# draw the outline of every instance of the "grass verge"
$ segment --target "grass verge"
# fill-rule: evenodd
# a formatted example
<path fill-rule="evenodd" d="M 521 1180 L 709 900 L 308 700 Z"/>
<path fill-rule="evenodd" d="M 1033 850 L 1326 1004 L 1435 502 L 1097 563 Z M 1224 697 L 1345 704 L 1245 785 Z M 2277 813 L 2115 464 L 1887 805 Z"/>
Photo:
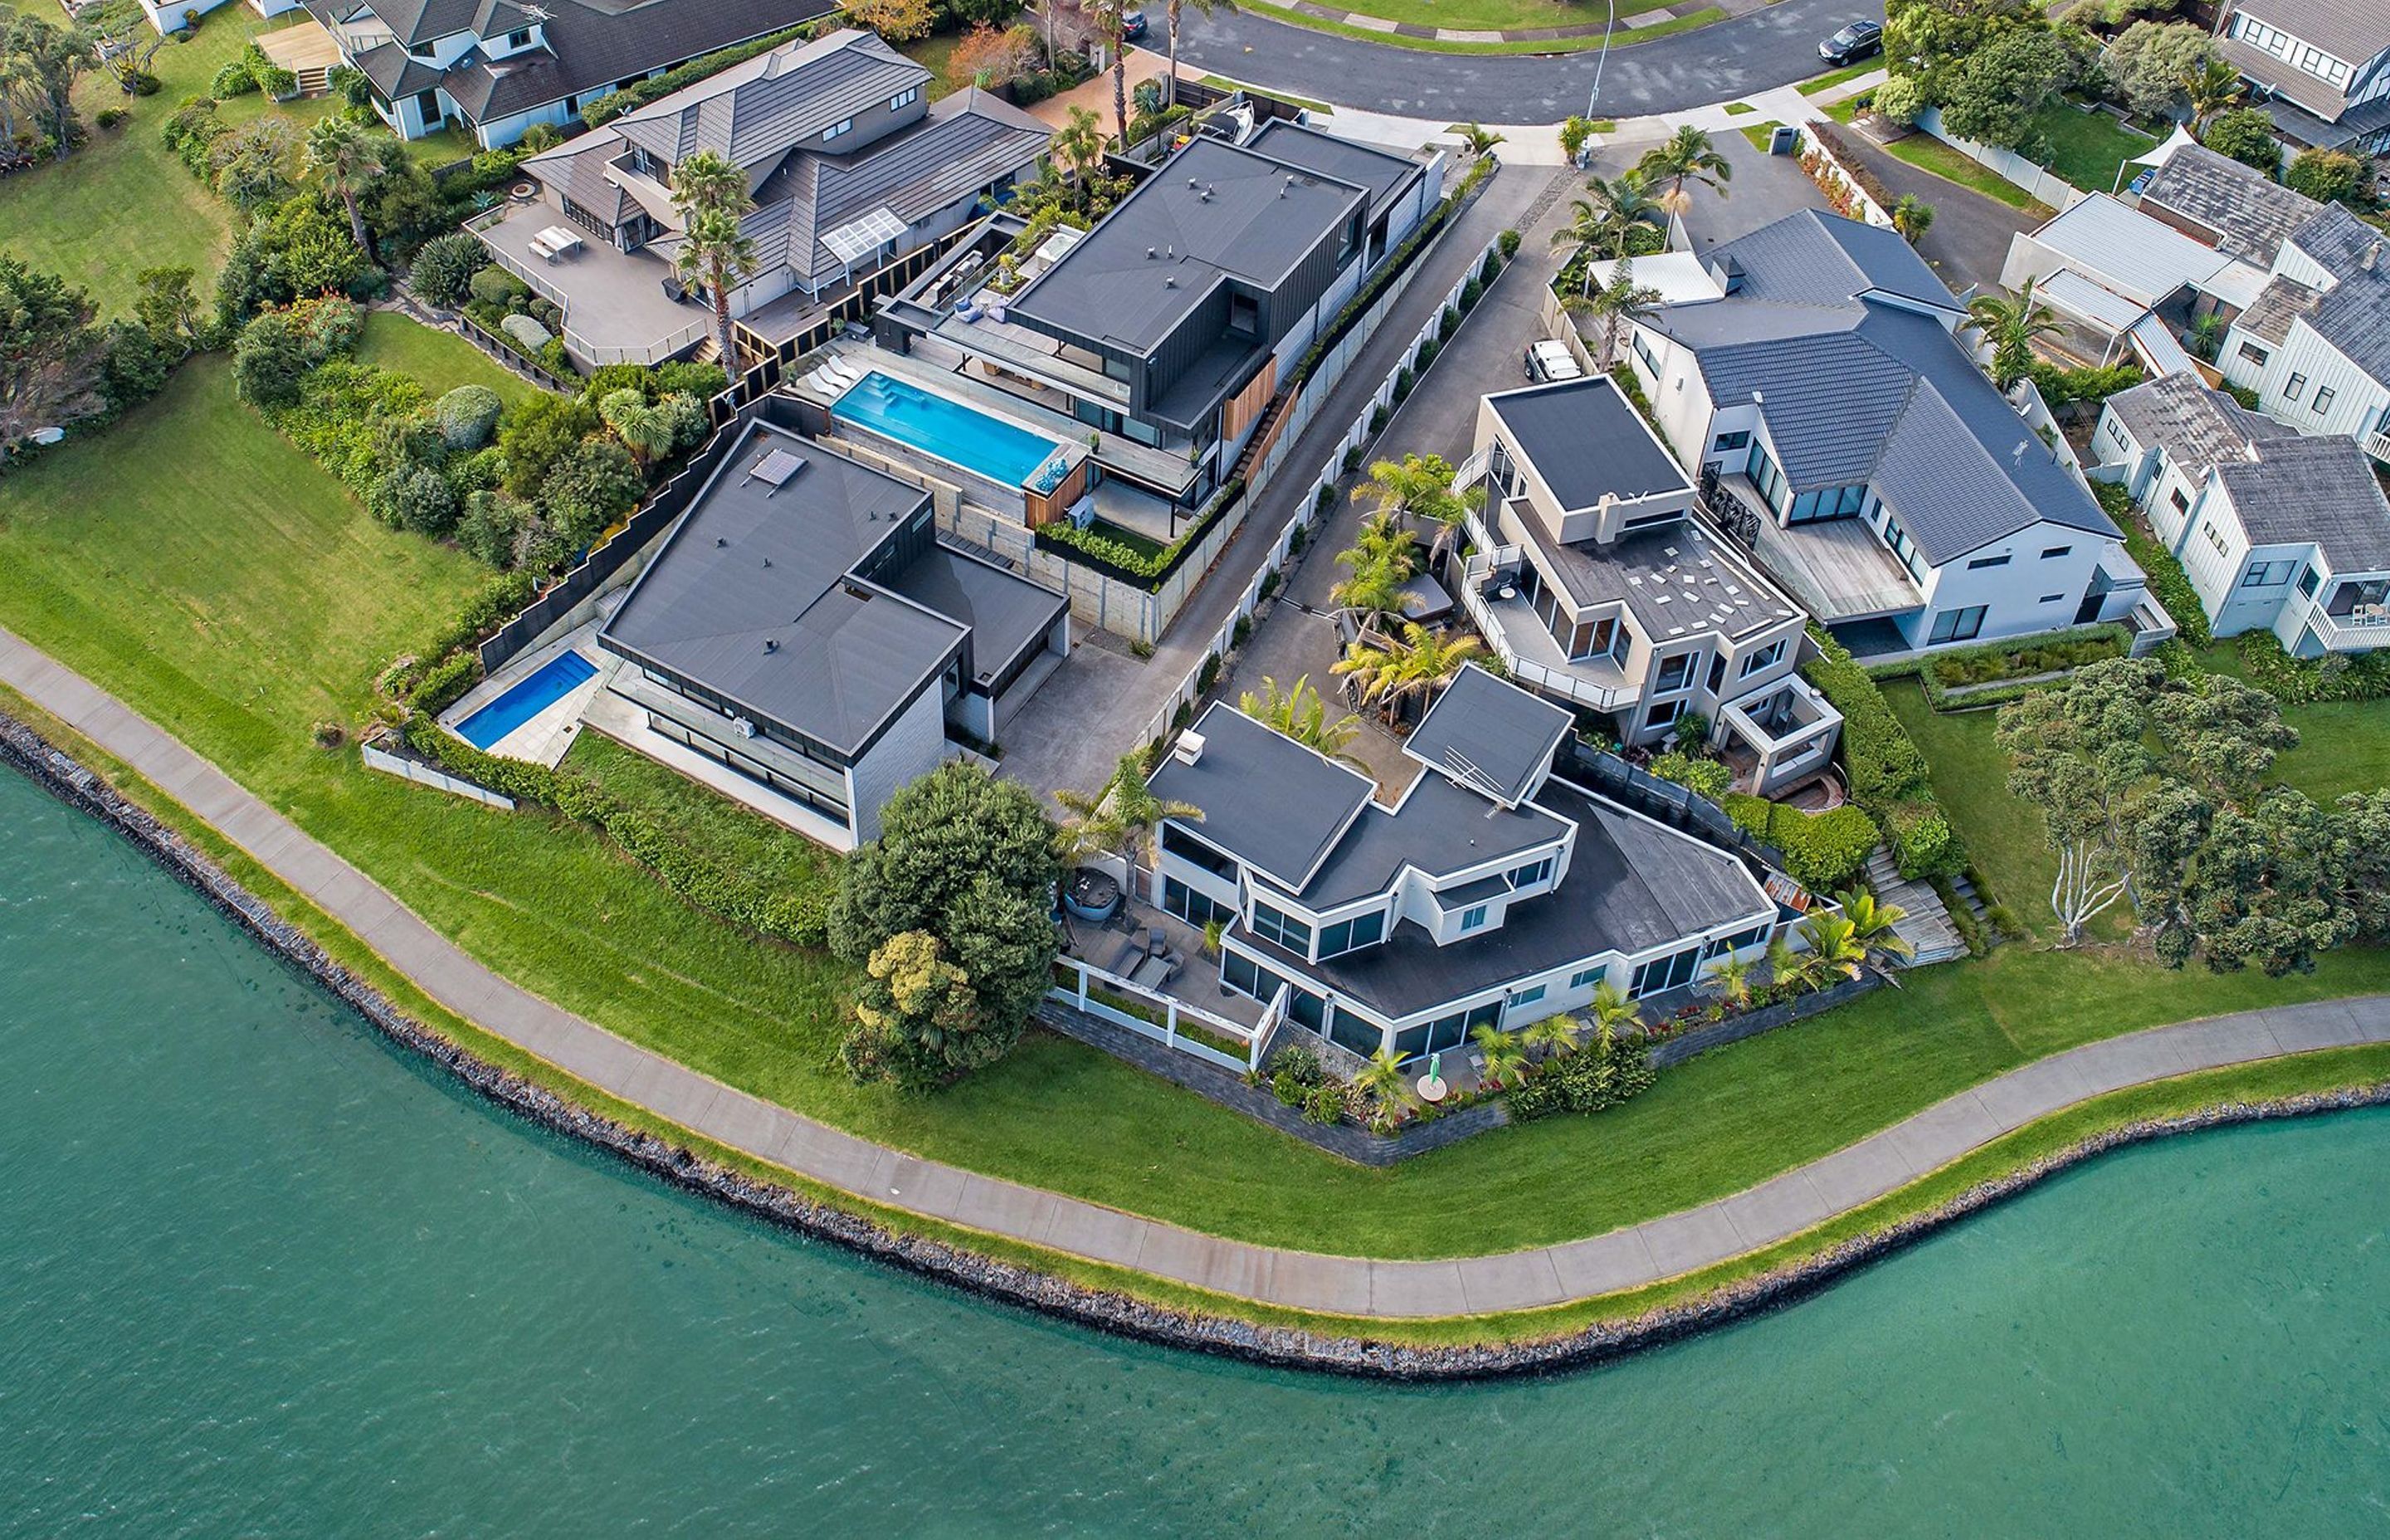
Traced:
<path fill-rule="evenodd" d="M 1243 8 L 1285 23 L 1390 46 L 1459 55 L 1517 55 L 1542 56 L 1588 51 L 1602 47 L 1601 35 L 1536 41 L 1464 42 L 1389 32 L 1330 20 L 1260 0 L 1244 0 Z M 1724 8 L 1709 6 L 1690 15 L 1632 29 L 1622 28 L 1612 40 L 1613 48 L 1623 48 L 1667 35 L 1710 25 L 1728 18 Z"/>
<path fill-rule="evenodd" d="M 462 337 L 428 327 L 395 312 L 378 311 L 368 314 L 355 354 L 356 360 L 416 378 L 434 396 L 461 384 L 479 384 L 492 389 L 510 406 L 539 393 L 539 388 L 505 369 Z"/>
<path fill-rule="evenodd" d="M 1801 94 L 1807 96 L 1819 95 L 1883 67 L 1882 59 L 1871 59 L 1833 71 L 1801 83 L 1798 87 Z"/>
<path fill-rule="evenodd" d="M 1772 119 L 1764 122 L 1741 126 L 1738 130 L 1755 148 L 1765 153 L 1770 149 L 1773 133 L 1782 125 Z"/>
<path fill-rule="evenodd" d="M 2039 207 L 2032 195 L 1950 146 L 1921 131 L 1880 147 L 1892 156 L 1925 171 L 2017 209 L 2027 211 Z"/>

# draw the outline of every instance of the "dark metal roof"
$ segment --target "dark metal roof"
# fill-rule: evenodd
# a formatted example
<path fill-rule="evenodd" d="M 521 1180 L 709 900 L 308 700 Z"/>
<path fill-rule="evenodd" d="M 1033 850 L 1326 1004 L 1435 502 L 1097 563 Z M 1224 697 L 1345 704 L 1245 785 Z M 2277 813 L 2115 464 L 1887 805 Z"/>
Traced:
<path fill-rule="evenodd" d="M 2270 439 L 2255 444 L 2253 458 L 2221 461 L 2216 468 L 2252 545 L 2299 545 L 2314 542 L 2336 575 L 2390 571 L 2390 507 L 2370 460 L 2352 437 L 2338 435 Z"/>
<path fill-rule="evenodd" d="M 1261 291 L 1273 292 L 1296 265 L 1368 202 L 1368 189 L 1201 135 L 1177 152 L 1095 225 L 1072 250 L 1011 301 L 1013 313 L 1078 335 L 1107 341 L 1131 353 L 1145 353 L 1169 337 L 1215 287 L 1234 277 Z"/>
<path fill-rule="evenodd" d="M 827 0 L 650 0 L 626 6 L 579 0 L 549 0 L 542 28 L 545 49 L 492 60 L 476 48 L 449 70 L 440 83 L 465 112 L 478 122 L 493 122 L 572 96 L 593 96 L 626 80 L 820 18 L 835 9 Z"/>
<path fill-rule="evenodd" d="M 2340 205 L 2328 206 L 2293 237 L 2291 243 L 2333 275 L 2336 281 L 2306 305 L 2307 325 L 2378 382 L 2390 382 L 2390 237 L 2359 220 Z"/>
<path fill-rule="evenodd" d="M 1196 763 L 1187 764 L 1176 748 L 1148 782 L 1155 796 L 1203 808 L 1204 818 L 1189 826 L 1199 837 L 1299 892 L 1375 792 L 1375 781 L 1278 733 L 1220 701 L 1206 711 L 1192 729 L 1204 742 Z"/>
<path fill-rule="evenodd" d="M 719 72 L 617 119 L 610 126 L 669 165 L 691 154 L 708 150 L 751 169 L 837 123 L 929 82 L 932 72 L 868 32 L 844 28 L 813 43 L 790 43 Z"/>
<path fill-rule="evenodd" d="M 981 682 L 994 678 L 1024 651 L 1038 644 L 1068 610 L 1067 598 L 1033 582 L 943 544 L 936 546 L 885 581 L 885 586 L 970 629 L 973 674 Z"/>
<path fill-rule="evenodd" d="M 845 754 L 856 754 L 943 670 L 963 645 L 966 627 L 889 590 L 854 581 L 849 572 L 928 506 L 928 494 L 803 438 L 757 420 L 713 474 L 601 633 L 601 642 L 667 670 L 757 714 Z M 772 448 L 802 457 L 805 465 L 777 486 L 752 473 Z"/>
<path fill-rule="evenodd" d="M 1608 375 L 1596 375 L 1579 379 L 1496 393 L 1485 397 L 1519 448 L 1566 510 L 1592 508 L 1608 494 L 1624 500 L 1652 494 L 1687 494 L 1692 489 L 1684 472 Z"/>
<path fill-rule="evenodd" d="M 1387 892 L 1406 866 L 1435 879 L 1552 845 L 1567 832 L 1561 821 L 1530 803 L 1505 809 L 1431 771 L 1421 773 L 1394 810 L 1372 802 L 1296 897 L 1320 911 Z"/>
<path fill-rule="evenodd" d="M 2164 211 L 2212 234 L 2212 242 L 2222 253 L 2263 267 L 2271 265 L 2284 240 L 2313 219 L 2322 205 L 2239 161 L 2194 144 L 2178 148 L 2141 192 L 2139 205 L 2144 212 Z"/>
<path fill-rule="evenodd" d="M 1413 922 L 1398 923 L 1383 944 L 1310 964 L 1239 928 L 1237 940 L 1291 975 L 1315 977 L 1391 1020 L 1418 1015 L 1521 980 L 1609 954 L 1641 955 L 1728 926 L 1757 925 L 1775 910 L 1738 860 L 1723 851 L 1554 781 L 1538 799 L 1540 806 L 1578 825 L 1570 868 L 1557 891 L 1517 904 L 1501 928 L 1441 946 Z"/>
<path fill-rule="evenodd" d="M 1291 120 L 1275 118 L 1264 125 L 1244 147 L 1291 165 L 1307 168 L 1321 174 L 1367 188 L 1370 192 L 1372 216 L 1385 209 L 1424 175 L 1424 168 L 1416 161 L 1341 138 Z"/>
<path fill-rule="evenodd" d="M 1508 805 L 1517 805 L 1531 794 L 1550 766 L 1553 754 L 1574 723 L 1569 711 L 1502 681 L 1473 664 L 1465 666 L 1433 703 L 1403 751 L 1424 764 Z"/>

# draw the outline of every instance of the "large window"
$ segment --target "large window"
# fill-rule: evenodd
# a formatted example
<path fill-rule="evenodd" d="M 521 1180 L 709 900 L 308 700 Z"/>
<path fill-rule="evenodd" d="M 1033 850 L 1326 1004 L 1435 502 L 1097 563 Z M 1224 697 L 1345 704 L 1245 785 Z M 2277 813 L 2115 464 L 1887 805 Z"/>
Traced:
<path fill-rule="evenodd" d="M 1222 851 L 1174 824 L 1164 824 L 1160 843 L 1164 851 L 1227 880 L 1235 881 L 1239 874 L 1238 864 Z"/>
<path fill-rule="evenodd" d="M 1752 674 L 1773 666 L 1781 660 L 1787 648 L 1789 638 L 1780 638 L 1775 642 L 1745 658 L 1738 670 L 1738 677 L 1747 678 Z"/>
<path fill-rule="evenodd" d="M 1855 517 L 1863 510 L 1866 497 L 1866 486 L 1858 484 L 1803 493 L 1792 498 L 1787 513 L 1787 523 L 1793 523 Z"/>
<path fill-rule="evenodd" d="M 1785 484 L 1781 472 L 1763 443 L 1754 439 L 1746 464 L 1746 472 L 1764 499 L 1780 513 L 1784 507 Z"/>
<path fill-rule="evenodd" d="M 1699 655 L 1694 653 L 1685 653 L 1667 658 L 1662 661 L 1653 687 L 1654 692 L 1666 693 L 1686 688 L 1690 681 L 1693 667 Z"/>
<path fill-rule="evenodd" d="M 1702 948 L 1697 945 L 1638 966 L 1633 975 L 1630 990 L 1631 995 L 1639 998 L 1649 995 L 1681 987 L 1690 982 L 1701 960 Z"/>
<path fill-rule="evenodd" d="M 1378 943 L 1384 938 L 1385 914 L 1381 911 L 1374 911 L 1324 926 L 1319 934 L 1318 957 L 1323 960 L 1344 953 Z"/>
<path fill-rule="evenodd" d="M 1602 964 L 1577 970 L 1569 980 L 1569 987 L 1573 990 L 1591 987 L 1597 985 L 1607 976 L 1607 964 Z"/>
<path fill-rule="evenodd" d="M 1912 539 L 1895 517 L 1886 511 L 1882 533 L 1887 546 L 1910 572 L 1921 580 L 1922 557 Z"/>
<path fill-rule="evenodd" d="M 1979 635 L 1987 610 L 1987 606 L 1973 606 L 1936 613 L 1928 639 L 1933 643 L 1972 640 Z"/>
<path fill-rule="evenodd" d="M 1488 918 L 1488 905 L 1479 905 L 1464 910 L 1459 918 L 1459 931 L 1465 934 L 1484 927 Z"/>
<path fill-rule="evenodd" d="M 1505 874 L 1506 879 L 1512 890 L 1538 886 L 1549 879 L 1553 873 L 1555 863 L 1554 857 L 1548 855 L 1537 861 L 1513 868 Z"/>
<path fill-rule="evenodd" d="M 1407 1062 L 1432 1053 L 1456 1051 L 1469 1041 L 1469 1034 L 1476 1026 L 1498 1024 L 1503 1009 L 1503 1002 L 1497 998 L 1465 1011 L 1454 1012 L 1427 1022 L 1407 1027 L 1395 1035 L 1394 1052 Z"/>
<path fill-rule="evenodd" d="M 1206 925 L 1215 918 L 1225 921 L 1233 919 L 1235 911 L 1170 876 L 1163 879 L 1163 906 L 1167 912 L 1196 925 Z"/>
<path fill-rule="evenodd" d="M 2283 585 L 2291 582 L 2298 568 L 2298 563 L 2293 559 L 2253 563 L 2245 571 L 2242 580 L 2242 586 L 2254 587 Z"/>
<path fill-rule="evenodd" d="M 1312 932 L 1308 924 L 1256 899 L 1253 903 L 1252 927 L 1256 934 L 1292 952 L 1308 956 L 1311 951 Z"/>
<path fill-rule="evenodd" d="M 1320 1032 L 1328 1020 L 1328 1003 L 1325 998 L 1234 950 L 1223 953 L 1222 979 L 1229 988 L 1266 1003 L 1274 1000 L 1281 985 L 1289 989 L 1289 1017 L 1311 1031 Z"/>

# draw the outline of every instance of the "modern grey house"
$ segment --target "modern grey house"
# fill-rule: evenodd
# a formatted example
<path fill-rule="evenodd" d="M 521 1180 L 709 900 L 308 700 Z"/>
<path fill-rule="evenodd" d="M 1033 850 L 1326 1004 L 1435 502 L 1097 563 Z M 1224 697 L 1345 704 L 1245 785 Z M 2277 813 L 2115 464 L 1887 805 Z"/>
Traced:
<path fill-rule="evenodd" d="M 649 0 L 626 5 L 605 0 L 303 0 L 312 17 L 331 35 L 345 63 L 366 75 L 376 112 L 403 138 L 420 138 L 452 121 L 462 123 L 485 148 L 512 145 L 533 124 L 564 125 L 597 97 L 714 52 L 829 14 L 836 8 L 816 0 Z M 295 7 L 296 0 L 251 0 L 267 17 Z"/>
<path fill-rule="evenodd" d="M 598 635 L 599 648 L 625 661 L 609 687 L 643 714 L 645 735 L 631 744 L 685 770 L 690 752 L 737 773 L 741 798 L 839 850 L 876 838 L 880 807 L 893 793 L 947 757 L 949 732 L 990 743 L 1068 651 L 1071 636 L 1065 598 L 937 540 L 930 494 L 809 440 L 756 420 L 708 480 Z"/>
<path fill-rule="evenodd" d="M 1480 401 L 1474 450 L 1456 483 L 1485 488 L 1484 507 L 1471 515 L 1458 586 L 1464 607 L 1516 682 L 1574 708 L 1600 714 L 1622 744 L 1656 743 L 1689 712 L 1707 716 L 1742 789 L 1771 796 L 1815 776 L 1830 763 L 1842 716 L 1799 676 L 1807 616 L 1741 552 L 1694 517 L 1695 487 L 1610 377 L 1596 377 L 1490 394 Z"/>
<path fill-rule="evenodd" d="M 1763 567 L 1857 654 L 1880 655 L 2053 631 L 2096 621 L 2126 621 L 2154 634 L 2167 625 L 2062 441 L 2046 441 L 1985 374 L 1958 333 L 1967 312 L 1898 234 L 1807 210 L 1712 249 L 1666 302 L 1631 327 L 1632 365 L 1666 439 Z"/>
<path fill-rule="evenodd" d="M 2304 436 L 2207 387 L 2195 375 L 2178 373 L 2109 397 L 2093 441 L 2101 458 L 2148 511 L 2152 530 L 2181 562 L 2217 635 L 2269 628 L 2295 657 L 2371 650 L 2390 644 L 2390 505 L 2366 456 L 2347 435 Z"/>
<path fill-rule="evenodd" d="M 1571 725 L 1570 712 L 1470 667 L 1437 700 L 1405 749 L 1423 768 L 1392 804 L 1378 800 L 1376 782 L 1219 703 L 1181 737 L 1150 782 L 1156 794 L 1201 807 L 1202 818 L 1163 823 L 1157 880 L 1163 907 L 1195 924 L 1222 920 L 1222 987 L 1270 1003 L 1284 991 L 1288 1020 L 1360 1056 L 1388 1048 L 1404 1059 L 1459 1048 L 1477 1025 L 1517 1026 L 1587 1005 L 1604 979 L 1638 997 L 1688 985 L 1727 957 L 1755 956 L 1775 931 L 1779 908 L 1739 858 L 1556 778 L 1553 760 Z"/>
<path fill-rule="evenodd" d="M 813 315 L 822 302 L 889 263 L 961 229 L 1004 189 L 1038 168 L 1051 131 L 1005 101 L 972 88 L 930 102 L 931 71 L 868 32 L 846 28 L 811 43 L 790 43 L 690 85 L 523 162 L 541 192 L 538 201 L 473 228 L 503 264 L 564 307 L 567 335 L 585 338 L 585 352 L 639 363 L 669 357 L 712 335 L 712 306 L 700 285 L 684 290 L 675 270 L 682 219 L 672 202 L 672 169 L 695 153 L 713 152 L 746 171 L 755 206 L 740 222 L 760 260 L 730 296 L 730 313 L 768 341 Z M 560 224 L 584 237 L 582 247 L 554 257 L 541 237 Z"/>
<path fill-rule="evenodd" d="M 2217 48 L 2221 57 L 2258 88 L 2259 104 L 2271 115 L 2278 133 L 2294 146 L 2341 149 L 2365 158 L 2390 150 L 2390 12 L 2374 0 L 2234 0 L 2219 13 Z"/>
<path fill-rule="evenodd" d="M 978 268 L 965 288 L 936 273 L 881 310 L 879 341 L 1071 417 L 1098 432 L 1163 451 L 1168 477 L 1144 470 L 1146 490 L 1189 507 L 1225 480 L 1285 377 L 1366 277 L 1417 225 L 1441 192 L 1436 163 L 1399 157 L 1291 122 L 1274 121 L 1242 145 L 1198 134 L 1086 233 L 1059 229 L 1024 263 L 1003 258 Z"/>

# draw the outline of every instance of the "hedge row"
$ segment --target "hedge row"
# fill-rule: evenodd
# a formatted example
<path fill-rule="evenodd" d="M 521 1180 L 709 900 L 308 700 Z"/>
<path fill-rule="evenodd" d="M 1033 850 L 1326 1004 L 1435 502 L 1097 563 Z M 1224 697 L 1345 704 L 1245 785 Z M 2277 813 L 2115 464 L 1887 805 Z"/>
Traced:
<path fill-rule="evenodd" d="M 1842 747 L 1853 801 L 1877 823 L 1890 842 L 1900 875 L 1913 879 L 1959 870 L 1964 862 L 1963 848 L 1936 802 L 1929 781 L 1927 762 L 1884 699 L 1876 682 L 1828 632 L 1811 629 L 1820 655 L 1802 666 L 1803 676 L 1843 713 Z"/>
<path fill-rule="evenodd" d="M 2024 683 L 2034 676 L 2066 672 L 2130 652 L 2131 634 L 2119 623 L 2102 622 L 2015 642 L 1998 643 L 1867 667 L 1868 674 L 1878 681 L 1914 675 L 1928 701 L 1936 711 L 1979 711 L 2017 699 L 2041 687 L 2041 683 Z"/>
<path fill-rule="evenodd" d="M 600 127 L 614 119 L 736 64 L 756 57 L 798 37 L 811 35 L 815 29 L 809 24 L 796 26 L 708 55 L 623 89 L 602 95 L 583 107 L 581 116 L 589 128 Z"/>
<path fill-rule="evenodd" d="M 2102 507 L 2123 531 L 2127 553 L 2144 572 L 2150 590 L 2176 624 L 2180 638 L 2195 648 L 2204 648 L 2212 638 L 2204 604 L 2178 558 L 2157 537 L 2133 507 L 2129 492 L 2118 482 L 2094 481 L 2091 488 Z"/>
<path fill-rule="evenodd" d="M 1177 539 L 1150 556 L 1125 543 L 1091 530 L 1082 530 L 1065 521 L 1041 526 L 1035 533 L 1035 543 L 1124 582 L 1144 584 L 1156 591 L 1185 562 L 1196 543 L 1204 537 L 1245 492 L 1243 479 L 1232 478 L 1214 494 Z"/>
<path fill-rule="evenodd" d="M 599 830 L 686 902 L 761 934 L 815 949 L 827 944 L 828 886 L 793 892 L 768 889 L 721 866 L 676 840 L 644 812 L 623 802 L 586 777 L 568 771 L 487 754 L 438 727 L 428 716 L 417 716 L 405 729 L 407 744 L 449 773 L 521 802 L 535 802 Z"/>
<path fill-rule="evenodd" d="M 1722 805 L 1738 827 L 1753 837 L 1782 852 L 1789 875 L 1815 892 L 1832 892 L 1848 887 L 1861 873 L 1882 835 L 1875 823 L 1861 808 L 1848 804 L 1814 816 L 1789 805 L 1736 792 L 1722 799 Z"/>

